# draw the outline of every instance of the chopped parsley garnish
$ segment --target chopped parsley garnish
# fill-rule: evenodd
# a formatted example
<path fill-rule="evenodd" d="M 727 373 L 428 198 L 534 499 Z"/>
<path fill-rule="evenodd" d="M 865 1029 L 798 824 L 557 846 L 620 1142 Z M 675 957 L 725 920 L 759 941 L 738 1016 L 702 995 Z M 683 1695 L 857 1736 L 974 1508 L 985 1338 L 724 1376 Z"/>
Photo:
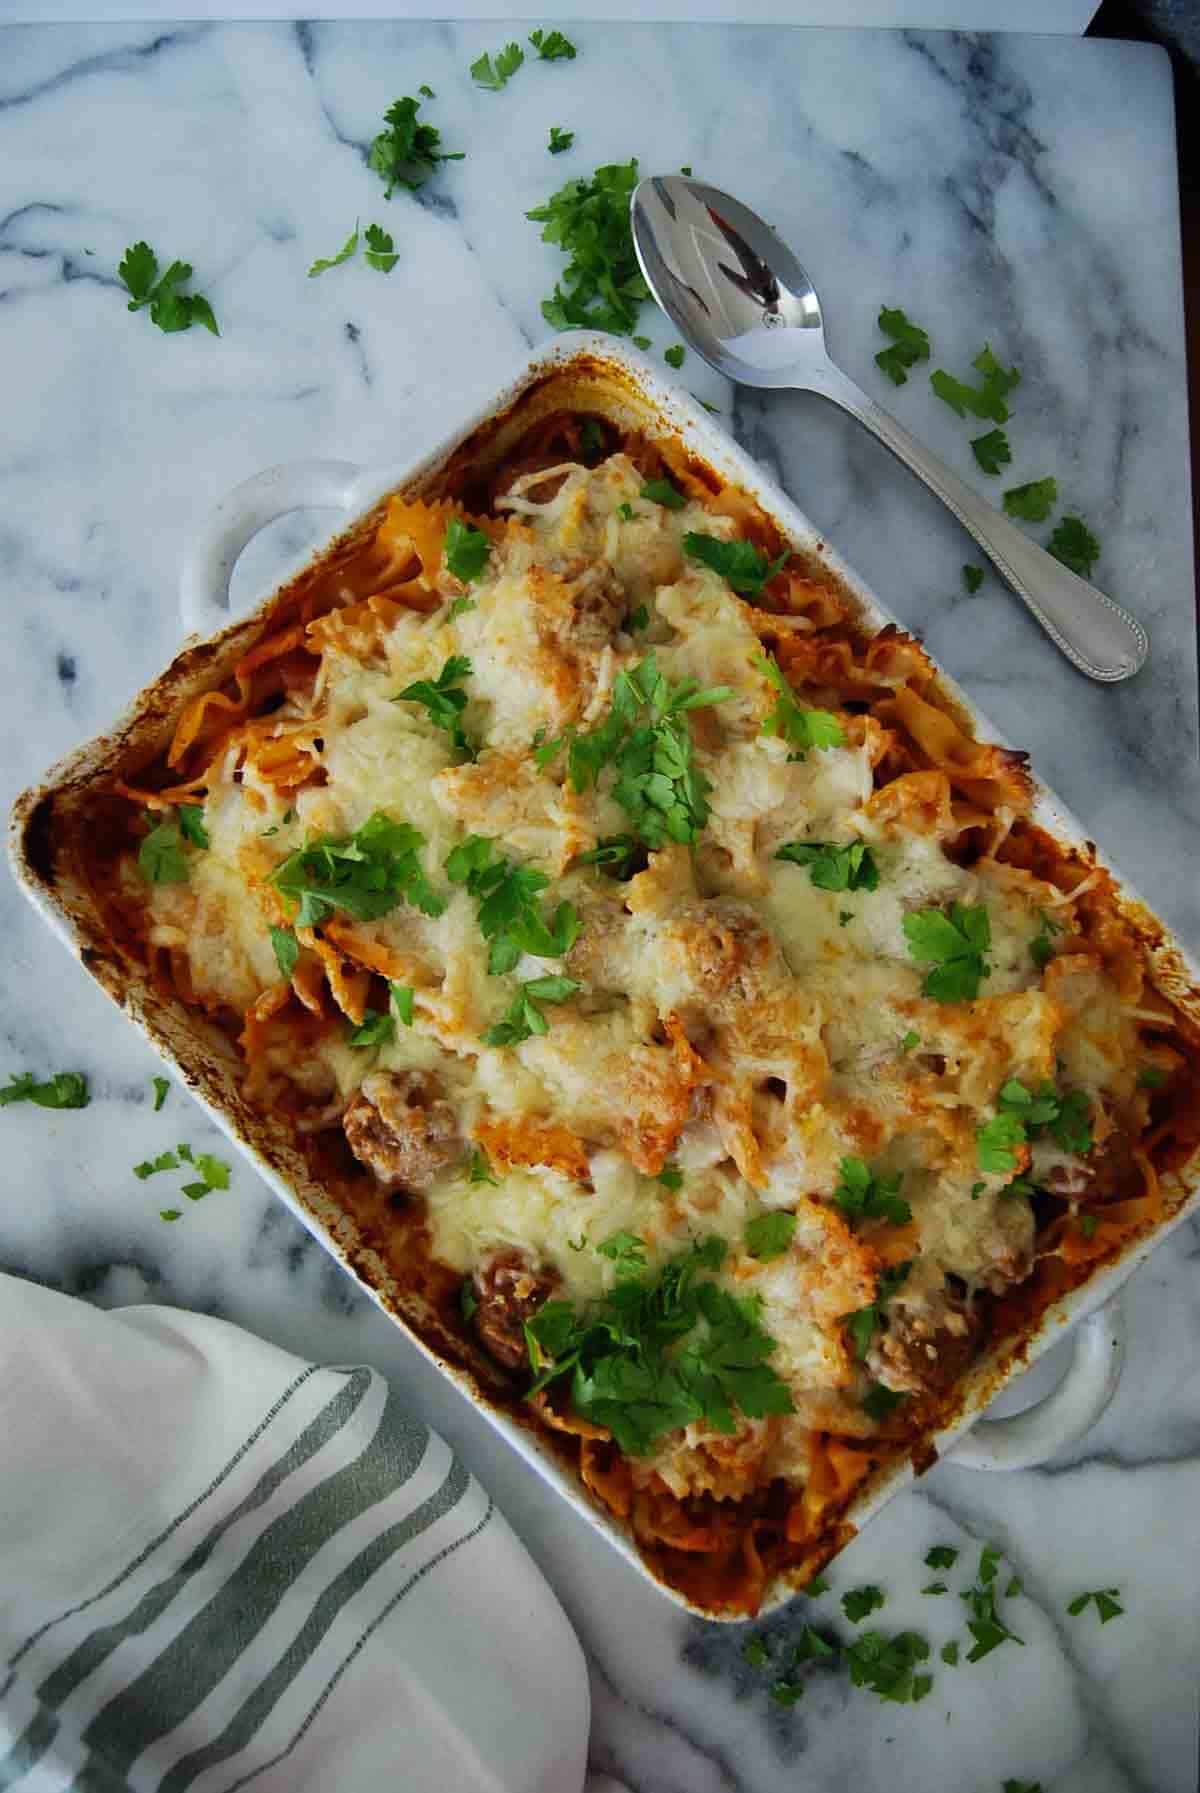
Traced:
<path fill-rule="evenodd" d="M 1018 1169 L 1018 1148 L 1048 1128 L 1062 1151 L 1084 1156 L 1093 1146 L 1089 1100 L 1082 1090 L 1061 1093 L 1047 1079 L 1033 1091 L 1015 1078 L 1003 1084 L 997 1099 L 998 1113 L 977 1132 L 979 1168 L 992 1173 L 1005 1173 Z"/>
<path fill-rule="evenodd" d="M 890 1638 L 877 1631 L 867 1631 L 854 1638 L 845 1648 L 845 1658 L 854 1686 L 869 1688 L 884 1700 L 899 1703 L 917 1703 L 931 1691 L 933 1681 L 931 1675 L 915 1673 L 916 1665 L 929 1657 L 929 1644 L 925 1638 L 915 1632 L 901 1632 Z"/>
<path fill-rule="evenodd" d="M 563 59 L 574 60 L 577 54 L 576 46 L 558 29 L 544 31 L 536 28 L 529 36 L 529 40 L 537 51 L 539 59 L 550 61 Z"/>
<path fill-rule="evenodd" d="M 1008 437 L 1002 429 L 995 428 L 971 440 L 970 445 L 976 460 L 985 473 L 998 476 L 1002 467 L 1010 463 L 1012 458 Z"/>
<path fill-rule="evenodd" d="M 886 1597 L 881 1589 L 874 1585 L 867 1585 L 861 1588 L 849 1591 L 842 1596 L 841 1605 L 848 1620 L 853 1623 L 859 1623 L 874 1611 L 880 1609 L 885 1603 Z"/>
<path fill-rule="evenodd" d="M 678 511 L 685 507 L 687 500 L 683 493 L 667 478 L 658 478 L 644 482 L 640 489 L 639 496 L 672 511 Z"/>
<path fill-rule="evenodd" d="M 550 154 L 555 155 L 569 151 L 575 141 L 575 133 L 553 125 L 550 130 L 547 148 Z"/>
<path fill-rule="evenodd" d="M 743 1645 L 742 1656 L 749 1666 L 760 1669 L 766 1666 L 770 1659 L 770 1649 L 768 1641 L 760 1634 L 752 1634 Z"/>
<path fill-rule="evenodd" d="M 948 914 L 935 907 L 911 912 L 903 918 L 903 930 L 913 960 L 932 964 L 922 984 L 922 993 L 939 1001 L 975 1000 L 982 980 L 990 974 L 991 967 L 984 956 L 991 946 L 990 920 L 985 905 L 952 904 Z"/>
<path fill-rule="evenodd" d="M 154 884 L 166 884 L 184 882 L 188 877 L 188 859 L 183 850 L 183 835 L 179 822 L 169 818 L 157 824 L 144 838 L 138 852 L 138 865 L 140 873 L 147 882 Z"/>
<path fill-rule="evenodd" d="M 476 901 L 479 930 L 490 943 L 489 973 L 500 976 L 512 970 L 524 953 L 543 958 L 561 957 L 569 951 L 579 933 L 579 921 L 574 906 L 561 901 L 549 923 L 541 914 L 536 899 L 551 882 L 545 874 L 493 854 L 493 842 L 485 836 L 469 835 L 451 851 L 444 865 L 450 882 L 464 885 Z M 545 1026 L 532 1031 L 545 1032 Z"/>
<path fill-rule="evenodd" d="M 668 1162 L 656 1176 L 655 1180 L 662 1186 L 673 1192 L 677 1191 L 682 1188 L 684 1180 L 683 1172 L 675 1165 Z"/>
<path fill-rule="evenodd" d="M 449 734 L 453 746 L 473 761 L 477 756 L 477 749 L 464 730 L 462 723 L 462 714 L 469 699 L 459 681 L 471 676 L 473 669 L 471 659 L 453 654 L 447 659 L 435 680 L 423 679 L 414 682 L 395 695 L 392 702 L 412 702 L 424 706 L 433 725 Z"/>
<path fill-rule="evenodd" d="M 875 1302 L 844 1316 L 843 1322 L 852 1342 L 856 1359 L 861 1363 L 866 1360 L 876 1331 L 885 1326 L 886 1304 L 906 1280 L 912 1266 L 912 1259 L 885 1269 L 880 1274 Z"/>
<path fill-rule="evenodd" d="M 352 1028 L 348 1036 L 348 1045 L 357 1048 L 372 1048 L 391 1043 L 395 1037 L 395 1021 L 391 1015 L 366 1008 L 361 1023 Z"/>
<path fill-rule="evenodd" d="M 368 225 L 364 234 L 365 242 L 365 260 L 370 267 L 384 273 L 390 272 L 400 257 L 395 251 L 394 241 L 391 235 L 375 223 Z"/>
<path fill-rule="evenodd" d="M 971 365 L 982 375 L 979 387 L 973 387 L 938 369 L 929 378 L 936 394 L 962 418 L 968 414 L 1000 424 L 1006 423 L 1009 415 L 1006 397 L 1020 383 L 1020 373 L 1015 369 L 1005 369 L 994 356 L 989 346 L 985 345 Z"/>
<path fill-rule="evenodd" d="M 956 1639 L 944 1645 L 940 1654 L 942 1661 L 949 1666 L 957 1666 L 959 1661 L 959 1645 Z"/>
<path fill-rule="evenodd" d="M 770 561 L 750 542 L 743 540 L 726 541 L 710 534 L 688 531 L 683 535 L 682 544 L 685 554 L 691 559 L 706 566 L 724 578 L 735 592 L 742 596 L 755 597 L 761 593 L 765 584 L 778 573 L 790 557 L 790 550 L 784 550 L 774 561 Z"/>
<path fill-rule="evenodd" d="M 976 1585 L 960 1594 L 969 1612 L 967 1627 L 974 1641 L 967 1657 L 969 1663 L 979 1662 L 1003 1643 L 1010 1641 L 1023 1646 L 1024 1641 L 1011 1630 L 997 1611 L 995 1583 L 1000 1554 L 993 1546 L 983 1548 Z"/>
<path fill-rule="evenodd" d="M 643 631 L 649 624 L 650 619 L 648 607 L 642 603 L 632 611 L 625 620 L 624 626 L 627 633 L 633 633 Z"/>
<path fill-rule="evenodd" d="M 1094 1603 L 1102 1625 L 1106 1624 L 1112 1619 L 1123 1614 L 1125 1610 L 1120 1603 L 1120 1591 L 1116 1587 L 1105 1590 L 1094 1590 L 1081 1593 L 1069 1602 L 1066 1609 L 1070 1616 L 1079 1616 L 1090 1603 Z"/>
<path fill-rule="evenodd" d="M 419 189 L 442 162 L 464 159 L 463 152 L 445 152 L 440 149 L 441 135 L 439 129 L 416 118 L 422 102 L 418 99 L 407 96 L 394 102 L 384 114 L 386 128 L 373 139 L 368 157 L 368 166 L 385 181 L 385 198 L 390 198 L 397 185 L 412 191 Z M 433 97 L 430 89 L 422 88 L 420 92 L 426 97 Z"/>
<path fill-rule="evenodd" d="M 181 834 L 189 843 L 201 849 L 207 849 L 210 845 L 210 839 L 204 824 L 204 811 L 201 805 L 181 805 L 177 812 Z"/>
<path fill-rule="evenodd" d="M 292 977 L 299 955 L 299 943 L 294 932 L 289 928 L 272 926 L 269 931 L 272 948 L 281 975 L 289 981 Z"/>
<path fill-rule="evenodd" d="M 618 1275 L 639 1275 L 646 1266 L 646 1249 L 644 1240 L 638 1235 L 622 1228 L 610 1235 L 595 1247 L 597 1254 L 611 1261 L 616 1268 Z"/>
<path fill-rule="evenodd" d="M 181 1161 L 176 1153 L 170 1150 L 166 1150 L 153 1159 L 144 1161 L 134 1166 L 133 1174 L 140 1180 L 145 1180 L 151 1176 L 161 1172 L 178 1168 Z"/>
<path fill-rule="evenodd" d="M 818 1574 L 800 1591 L 808 1598 L 817 1598 L 829 1591 L 830 1583 L 823 1575 Z"/>
<path fill-rule="evenodd" d="M 569 259 L 562 280 L 541 307 L 544 318 L 554 329 L 595 328 L 623 336 L 633 333 L 641 303 L 651 297 L 635 256 L 630 220 L 630 199 L 639 179 L 637 158 L 628 163 L 599 166 L 590 179 L 571 179 L 542 205 L 526 213 L 528 220 L 543 224 L 542 239 L 560 248 Z"/>
<path fill-rule="evenodd" d="M 862 1408 L 870 1418 L 879 1423 L 886 1419 L 907 1399 L 903 1392 L 892 1390 L 882 1383 L 877 1381 L 872 1383 L 861 1401 Z"/>
<path fill-rule="evenodd" d="M 640 335 L 634 335 L 631 339 L 634 346 L 640 350 L 645 351 L 650 349 L 652 345 L 651 339 Z"/>
<path fill-rule="evenodd" d="M 308 277 L 313 278 L 349 261 L 357 252 L 359 237 L 359 228 L 357 222 L 354 229 L 347 238 L 339 252 L 332 257 L 316 259 L 308 268 Z"/>
<path fill-rule="evenodd" d="M 1047 545 L 1048 551 L 1070 569 L 1081 577 L 1090 578 L 1095 561 L 1100 557 L 1100 543 L 1079 516 L 1068 514 L 1060 518 Z"/>
<path fill-rule="evenodd" d="M 373 920 L 391 912 L 404 899 L 430 917 L 442 914 L 446 903 L 427 881 L 418 856 L 425 837 L 411 825 L 394 821 L 379 810 L 350 837 L 317 836 L 286 858 L 270 876 L 269 883 L 297 904 L 295 927 L 315 927 L 339 910 L 359 921 Z"/>
<path fill-rule="evenodd" d="M 636 514 L 633 509 L 631 504 L 626 501 L 618 505 L 616 514 L 623 521 L 633 520 Z M 645 626 L 645 621 L 649 618 L 644 606 L 640 606 L 641 613 L 644 620 L 641 626 Z"/>
<path fill-rule="evenodd" d="M 674 686 L 659 672 L 653 652 L 636 666 L 620 672 L 615 680 L 610 714 L 595 730 L 571 737 L 568 750 L 569 771 L 573 788 L 580 793 L 595 785 L 602 769 L 611 764 L 616 774 L 611 794 L 628 815 L 636 833 L 648 847 L 660 849 L 668 839 L 690 845 L 707 823 L 709 782 L 694 762 L 693 743 L 685 712 L 722 702 L 732 694 L 728 686 L 701 688 L 691 678 Z"/>
<path fill-rule="evenodd" d="M 962 570 L 963 583 L 968 593 L 973 595 L 981 588 L 984 578 L 984 569 L 972 564 L 968 563 L 963 565 Z"/>
<path fill-rule="evenodd" d="M 216 336 L 220 334 L 210 302 L 201 295 L 178 290 L 193 277 L 191 265 L 181 261 L 173 261 L 160 276 L 157 257 L 146 242 L 140 241 L 128 248 L 118 268 L 119 277 L 131 296 L 127 309 L 133 313 L 148 306 L 152 322 L 166 334 L 188 330 L 195 322 L 201 324 Z"/>
<path fill-rule="evenodd" d="M 470 1153 L 468 1161 L 468 1182 L 473 1185 L 487 1185 L 499 1187 L 499 1180 L 493 1173 L 490 1162 L 482 1148 L 474 1146 Z"/>
<path fill-rule="evenodd" d="M 910 1029 L 905 1034 L 898 1043 L 897 1051 L 903 1056 L 921 1043 L 920 1037 L 915 1031 Z"/>
<path fill-rule="evenodd" d="M 11 1074 L 8 1084 L 0 1088 L 0 1107 L 28 1101 L 46 1109 L 81 1109 L 88 1105 L 90 1100 L 86 1076 L 77 1072 L 61 1072 L 42 1082 L 37 1081 L 30 1072 Z"/>
<path fill-rule="evenodd" d="M 412 1027 L 414 1019 L 414 989 L 395 982 L 389 982 L 389 1006 L 392 1016 L 406 1027 Z"/>
<path fill-rule="evenodd" d="M 861 840 L 843 845 L 817 842 L 786 842 L 774 855 L 775 859 L 807 867 L 813 885 L 829 891 L 876 890 L 879 882 L 878 869 L 870 848 Z"/>
<path fill-rule="evenodd" d="M 1018 1148 L 1026 1144 L 1026 1131 L 1022 1122 L 1016 1115 L 1002 1112 L 993 1117 L 977 1130 L 977 1162 L 980 1169 L 991 1174 L 1010 1174 L 1019 1168 Z"/>
<path fill-rule="evenodd" d="M 485 87 L 492 93 L 499 93 L 502 87 L 507 87 L 509 81 L 525 60 L 525 52 L 518 43 L 511 43 L 496 51 L 495 59 L 488 55 L 478 56 L 471 65 L 471 78 L 477 87 Z"/>
<path fill-rule="evenodd" d="M 749 1221 L 745 1229 L 746 1248 L 750 1256 L 761 1261 L 769 1261 L 785 1254 L 788 1250 L 797 1225 L 796 1215 L 785 1211 L 777 1210 L 759 1215 Z"/>
<path fill-rule="evenodd" d="M 1057 485 L 1053 475 L 1045 478 L 1007 489 L 1003 495 L 1004 509 L 1009 516 L 1031 522 L 1041 522 L 1048 518 L 1057 498 Z"/>
<path fill-rule="evenodd" d="M 839 1165 L 839 1181 L 832 1198 L 849 1220 L 883 1220 L 895 1225 L 903 1225 L 911 1219 L 911 1207 L 898 1195 L 902 1179 L 899 1173 L 889 1176 L 874 1176 L 865 1161 L 857 1156 L 844 1156 Z"/>
<path fill-rule="evenodd" d="M 844 733 L 836 716 L 825 710 L 804 708 L 796 702 L 795 693 L 773 657 L 758 657 L 754 663 L 767 677 L 779 694 L 779 701 L 762 723 L 762 733 L 770 735 L 777 735 L 796 750 L 793 757 L 803 758 L 809 749 L 827 750 L 844 744 Z"/>
<path fill-rule="evenodd" d="M 495 1047 L 503 1047 L 522 1042 L 534 1035 L 545 1035 L 550 1028 L 539 1005 L 544 1003 L 557 1004 L 566 1000 L 582 987 L 578 982 L 566 976 L 552 974 L 524 982 L 503 1017 L 483 1035 L 484 1044 Z"/>
<path fill-rule="evenodd" d="M 596 848 L 577 856 L 576 865 L 595 865 L 608 876 L 618 881 L 626 881 L 645 864 L 645 849 L 643 843 L 629 834 L 601 838 Z"/>
<path fill-rule="evenodd" d="M 797 1703 L 804 1693 L 804 1683 L 795 1681 L 779 1680 L 772 1685 L 769 1691 L 771 1699 L 782 1706 L 789 1708 Z"/>
<path fill-rule="evenodd" d="M 767 1363 L 775 1342 L 760 1324 L 762 1302 L 756 1297 L 738 1298 L 699 1274 L 720 1269 L 725 1255 L 725 1243 L 716 1235 L 703 1239 L 653 1273 L 620 1275 L 610 1293 L 599 1303 L 578 1311 L 567 1301 L 548 1301 L 526 1325 L 527 1346 L 535 1377 L 531 1393 L 560 1377 L 571 1376 L 571 1403 L 577 1415 L 610 1429 L 619 1449 L 629 1456 L 645 1457 L 663 1434 L 702 1420 L 725 1435 L 736 1431 L 736 1410 L 754 1418 L 794 1410 L 788 1387 Z"/>
<path fill-rule="evenodd" d="M 484 532 L 465 524 L 458 517 L 452 517 L 448 525 L 444 542 L 444 553 L 449 572 L 464 583 L 468 583 L 480 577 L 489 559 L 491 542 Z"/>
<path fill-rule="evenodd" d="M 954 1566 L 960 1553 L 957 1548 L 943 1545 L 938 1545 L 931 1548 L 923 1560 L 926 1566 L 935 1569 L 948 1569 Z"/>
<path fill-rule="evenodd" d="M 930 342 L 926 331 L 909 320 L 902 309 L 882 307 L 878 319 L 878 328 L 893 340 L 890 345 L 875 355 L 875 362 L 897 387 L 907 383 L 907 370 L 920 361 L 928 360 L 930 353 Z"/>
<path fill-rule="evenodd" d="M 682 345 L 677 344 L 669 347 L 664 351 L 664 360 L 668 365 L 677 370 L 681 368 L 684 362 L 686 351 Z"/>
<path fill-rule="evenodd" d="M 453 599 L 447 609 L 446 622 L 452 622 L 462 615 L 469 613 L 477 608 L 477 601 L 465 596 L 460 596 Z"/>
<path fill-rule="evenodd" d="M 1030 956 L 1037 969 L 1042 970 L 1054 956 L 1055 950 L 1052 936 L 1062 933 L 1062 925 L 1054 921 L 1043 911 L 1039 911 L 1040 921 L 1039 931 L 1030 944 Z"/>
<path fill-rule="evenodd" d="M 169 1091 L 169 1081 L 164 1077 L 157 1076 L 151 1079 L 155 1091 L 154 1112 L 158 1112 L 162 1109 Z"/>

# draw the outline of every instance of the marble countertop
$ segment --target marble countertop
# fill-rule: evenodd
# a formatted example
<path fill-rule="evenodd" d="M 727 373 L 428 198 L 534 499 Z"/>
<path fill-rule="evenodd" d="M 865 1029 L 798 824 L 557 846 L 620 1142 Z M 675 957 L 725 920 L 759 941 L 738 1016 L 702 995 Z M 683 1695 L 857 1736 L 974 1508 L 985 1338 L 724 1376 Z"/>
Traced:
<path fill-rule="evenodd" d="M 1107 690 L 1078 678 L 993 577 L 971 598 L 959 579 L 971 548 L 942 509 L 854 425 L 809 396 L 736 395 L 691 356 L 679 378 L 707 400 L 1037 766 L 1186 939 L 1200 943 L 1196 679 L 1183 340 L 1169 68 L 1159 51 L 1107 42 L 710 28 L 578 26 L 578 61 L 526 66 L 502 95 L 473 89 L 465 70 L 507 27 L 405 24 L 15 27 L 0 35 L 0 666 L 0 775 L 5 803 L 65 748 L 101 727 L 179 644 L 176 573 L 187 532 L 232 482 L 295 454 L 392 461 L 440 435 L 544 333 L 538 307 L 559 265 L 522 214 L 568 177 L 637 152 L 646 171 L 686 164 L 757 205 L 798 249 L 822 290 L 834 353 L 856 379 L 983 488 L 962 426 L 917 377 L 896 393 L 873 365 L 879 304 L 900 304 L 931 331 L 937 363 L 962 372 L 985 339 L 1024 372 L 1011 426 L 1014 483 L 1050 474 L 1104 543 L 1096 577 L 1148 621 L 1154 655 L 1133 684 Z M 785 1711 L 740 1656 L 745 1631 L 686 1619 L 661 1600 L 526 1472 L 240 1164 L 231 1187 L 164 1227 L 156 1188 L 131 1177 L 133 1161 L 211 1130 L 179 1089 L 152 1113 L 153 1057 L 4 880 L 0 888 L 3 1073 L 80 1067 L 95 1093 L 84 1114 L 5 1109 L 0 1265 L 107 1304 L 157 1299 L 222 1314 L 308 1356 L 376 1364 L 465 1455 L 543 1565 L 586 1644 L 593 1670 L 593 1759 L 641 1793 L 769 1793 L 788 1788 L 984 1793 L 1015 1777 L 1061 1793 L 1193 1793 L 1200 1649 L 1200 1229 L 1185 1226 L 1126 1290 L 1132 1347 L 1116 1401 L 1084 1444 L 1040 1471 L 990 1477 L 943 1465 L 894 1503 L 835 1567 L 835 1590 L 870 1581 L 889 1589 L 888 1624 L 920 1626 L 938 1646 L 962 1614 L 919 1594 L 929 1544 L 999 1545 L 1022 1577 L 1020 1648 L 1006 1647 L 976 1667 L 941 1668 L 923 1705 L 898 1708 L 832 1679 Z M 387 103 L 427 82 L 446 147 L 468 151 L 418 195 L 385 202 L 363 154 Z M 165 336 L 125 310 L 114 267 L 137 237 L 192 261 L 224 332 Z M 358 264 L 309 282 L 307 264 L 337 249 L 356 217 L 391 229 L 401 260 L 386 280 Z M 263 586 L 329 519 L 307 516 L 267 531 L 238 569 L 241 592 Z M 1080 1587 L 1120 1586 L 1127 1612 L 1105 1628 L 1063 1611 Z M 552 122 L 576 130 L 573 153 L 546 155 Z M 658 348 L 673 337 L 646 312 Z"/>

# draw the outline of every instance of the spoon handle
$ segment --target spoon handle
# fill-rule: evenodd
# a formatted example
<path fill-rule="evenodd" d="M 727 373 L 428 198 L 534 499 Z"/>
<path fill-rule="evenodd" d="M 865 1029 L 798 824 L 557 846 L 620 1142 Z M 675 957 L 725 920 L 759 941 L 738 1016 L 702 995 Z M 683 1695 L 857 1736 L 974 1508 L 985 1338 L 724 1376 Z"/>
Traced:
<path fill-rule="evenodd" d="M 828 398 L 854 416 L 946 503 L 1068 659 L 1081 671 L 1100 682 L 1117 682 L 1130 677 L 1142 667 L 1149 649 L 1144 627 L 1119 604 L 1072 572 L 982 498 L 845 375 L 833 362 L 827 361 L 794 383 Z"/>

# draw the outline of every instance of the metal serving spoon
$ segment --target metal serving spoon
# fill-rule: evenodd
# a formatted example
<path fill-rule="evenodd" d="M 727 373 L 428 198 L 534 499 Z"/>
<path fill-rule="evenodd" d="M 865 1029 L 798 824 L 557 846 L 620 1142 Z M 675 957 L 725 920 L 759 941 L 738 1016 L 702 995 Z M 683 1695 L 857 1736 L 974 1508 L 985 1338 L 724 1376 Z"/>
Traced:
<path fill-rule="evenodd" d="M 1149 639 L 1140 623 L 1114 601 L 1059 562 L 974 491 L 860 389 L 833 362 L 826 351 L 820 305 L 812 282 L 788 247 L 759 217 L 731 196 L 694 179 L 671 175 L 643 178 L 631 199 L 633 235 L 640 266 L 657 300 L 693 348 L 723 375 L 746 385 L 811 390 L 841 406 L 865 426 L 946 503 L 1069 660 L 1092 679 L 1114 683 L 1136 674 L 1146 659 Z"/>

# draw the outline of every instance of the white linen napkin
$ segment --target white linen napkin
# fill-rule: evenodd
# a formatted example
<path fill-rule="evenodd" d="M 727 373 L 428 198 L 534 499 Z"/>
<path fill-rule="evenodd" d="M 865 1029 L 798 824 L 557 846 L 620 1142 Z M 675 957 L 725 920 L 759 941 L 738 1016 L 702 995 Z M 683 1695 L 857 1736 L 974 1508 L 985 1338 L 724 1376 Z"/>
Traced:
<path fill-rule="evenodd" d="M 12 1277 L 0 1276 L 0 1789 L 32 1793 L 229 1793 L 250 1783 L 261 1793 L 380 1793 L 578 1793 L 584 1783 L 589 1707 L 584 1655 L 555 1597 L 491 1500 L 438 1437 L 410 1419 L 385 1381 L 370 1369 L 318 1369 L 217 1319 L 149 1306 L 106 1313 Z"/>

